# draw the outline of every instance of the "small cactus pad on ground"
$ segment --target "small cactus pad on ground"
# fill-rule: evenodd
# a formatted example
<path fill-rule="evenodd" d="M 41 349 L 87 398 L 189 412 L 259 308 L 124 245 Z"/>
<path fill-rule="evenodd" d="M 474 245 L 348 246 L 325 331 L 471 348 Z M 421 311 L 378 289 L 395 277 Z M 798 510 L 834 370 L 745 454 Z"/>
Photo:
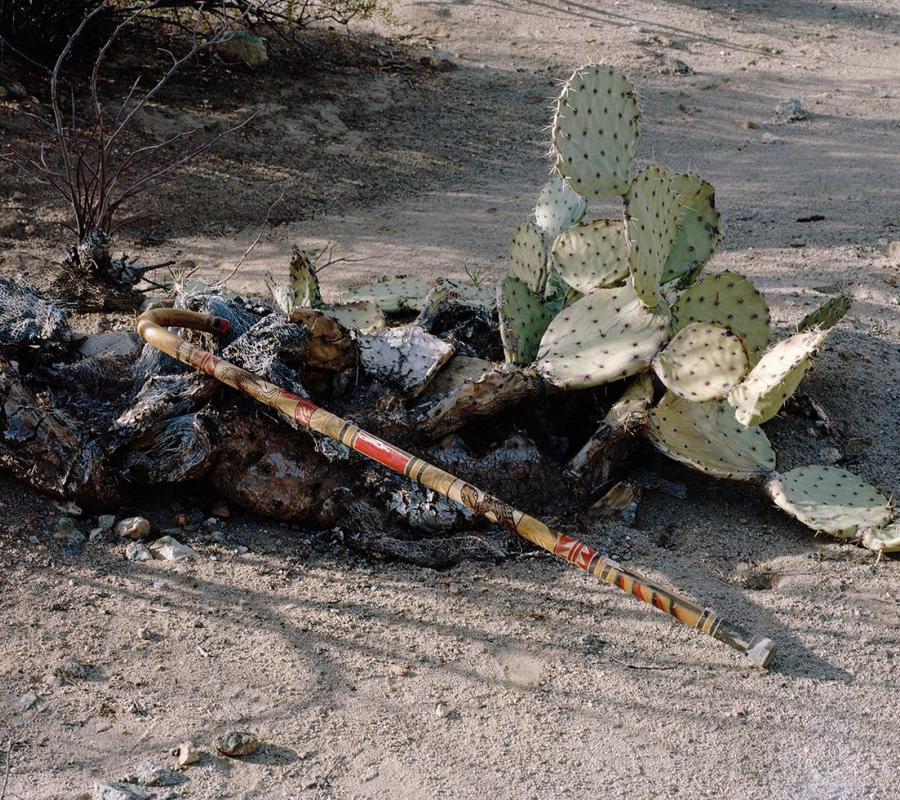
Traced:
<path fill-rule="evenodd" d="M 787 398 L 792 395 L 810 367 L 812 358 L 827 336 L 827 331 L 814 330 L 804 333 L 799 333 L 773 346 L 752 369 L 743 382 L 736 386 L 728 395 L 728 402 L 735 408 L 736 418 L 744 425 L 759 425 L 775 416 Z"/>
<path fill-rule="evenodd" d="M 587 197 L 604 197 L 627 192 L 630 184 L 629 171 L 638 143 L 638 105 L 632 86 L 618 70 L 606 65 L 591 65 L 577 69 L 566 83 L 558 99 L 552 126 L 552 145 L 558 172 L 578 194 Z"/>
<path fill-rule="evenodd" d="M 321 310 L 329 316 L 333 318 L 346 328 L 353 328 L 364 334 L 373 333 L 384 328 L 386 324 L 385 317 L 380 308 L 374 303 L 370 301 L 358 301 L 353 303 L 333 304 L 322 305 Z"/>
<path fill-rule="evenodd" d="M 715 477 L 742 480 L 755 480 L 772 472 L 776 464 L 775 454 L 764 432 L 759 428 L 746 428 L 736 421 L 733 410 L 723 401 L 692 402 L 668 392 L 650 414 L 648 429 L 649 438 L 656 448 L 671 458 Z"/>
<path fill-rule="evenodd" d="M 777 506 L 810 528 L 842 538 L 856 537 L 863 529 L 878 528 L 891 520 L 891 510 L 889 500 L 868 482 L 841 468 L 815 465 L 800 467 L 770 478 L 765 485 L 766 492 Z"/>
<path fill-rule="evenodd" d="M 585 214 L 586 208 L 586 200 L 578 194 L 562 179 L 554 175 L 544 186 L 540 193 L 534 211 L 535 225 L 552 242 L 560 233 L 579 222 Z"/>
<path fill-rule="evenodd" d="M 507 362 L 513 364 L 527 364 L 532 362 L 536 356 L 541 339 L 553 316 L 540 299 L 524 282 L 513 276 L 507 276 L 497 288 L 496 296 L 499 319 L 499 325 L 504 354 Z"/>
<path fill-rule="evenodd" d="M 654 359 L 653 366 L 655 372 L 666 387 L 675 394 L 688 400 L 701 401 L 724 398 L 745 376 L 749 368 L 746 352 L 740 339 L 726 328 L 706 323 L 693 323 L 677 333 L 663 351 Z"/>
<path fill-rule="evenodd" d="M 624 226 L 620 220 L 601 219 L 573 226 L 559 235 L 553 243 L 552 252 L 559 275 L 568 286 L 586 294 L 596 288 L 609 287 L 628 276 L 629 270 L 628 252 Z"/>
<path fill-rule="evenodd" d="M 645 307 L 629 284 L 621 288 L 596 290 L 561 311 L 550 324 L 541 341 L 536 369 L 550 383 L 558 387 L 572 389 L 592 387 L 633 375 L 645 368 L 665 342 L 669 325 L 667 309 L 650 310 Z"/>
<path fill-rule="evenodd" d="M 368 284 L 345 292 L 343 296 L 343 302 L 369 301 L 374 303 L 386 314 L 393 314 L 408 311 L 421 311 L 424 304 L 424 299 L 429 290 L 429 284 L 423 279 L 412 276 L 394 276 L 381 279 L 374 283 Z"/>
<path fill-rule="evenodd" d="M 712 255 L 721 240 L 720 216 L 715 207 L 715 191 L 712 185 L 694 173 L 673 177 L 672 185 L 677 195 L 680 213 L 674 242 L 663 270 L 661 281 L 665 283 L 683 277 L 689 283 L 696 276 Z"/>
<path fill-rule="evenodd" d="M 320 306 L 322 301 L 317 274 L 314 266 L 306 251 L 294 246 L 292 252 L 292 256 L 289 268 L 289 284 L 293 300 L 293 307 L 304 307 L 315 308 Z"/>
<path fill-rule="evenodd" d="M 797 326 L 798 333 L 815 329 L 828 330 L 838 323 L 846 315 L 852 304 L 852 298 L 848 295 L 839 295 L 830 299 L 817 309 L 802 319 Z"/>
<path fill-rule="evenodd" d="M 863 532 L 862 539 L 862 544 L 868 549 L 879 553 L 883 552 L 887 553 L 900 552 L 900 522 L 894 522 L 883 527 L 867 529 Z"/>
<path fill-rule="evenodd" d="M 708 276 L 689 287 L 672 307 L 673 331 L 677 332 L 693 323 L 704 322 L 723 326 L 740 336 L 745 346 L 751 367 L 760 360 L 769 340 L 769 311 L 765 300 L 748 279 L 738 274 L 726 271 L 720 274 Z"/>
<path fill-rule="evenodd" d="M 649 165 L 637 175 L 625 198 L 626 231 L 630 268 L 635 291 L 650 309 L 661 303 L 660 282 L 664 267 L 672 248 L 675 237 L 677 222 L 681 211 L 671 177 L 666 171 L 654 165 Z"/>
<path fill-rule="evenodd" d="M 509 273 L 523 281 L 532 291 L 539 294 L 543 292 L 547 278 L 547 255 L 543 237 L 541 233 L 533 224 L 527 222 L 522 224 L 517 228 L 510 247 L 510 264 Z"/>

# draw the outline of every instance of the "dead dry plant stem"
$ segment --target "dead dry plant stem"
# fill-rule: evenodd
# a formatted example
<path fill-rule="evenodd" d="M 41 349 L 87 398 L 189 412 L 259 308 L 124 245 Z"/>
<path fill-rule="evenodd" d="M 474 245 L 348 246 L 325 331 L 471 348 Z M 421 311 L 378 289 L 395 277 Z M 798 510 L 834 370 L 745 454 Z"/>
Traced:
<path fill-rule="evenodd" d="M 235 276 L 250 254 L 260 241 L 268 225 L 271 214 L 276 205 L 282 201 L 285 195 L 285 191 L 283 188 L 280 194 L 270 205 L 267 210 L 265 217 L 255 238 L 229 273 L 225 278 L 215 284 L 216 287 L 223 287 Z"/>
<path fill-rule="evenodd" d="M 28 113 L 50 131 L 59 162 L 58 168 L 48 160 L 48 144 L 41 143 L 36 158 L 10 147 L 0 157 L 14 164 L 40 182 L 47 184 L 63 197 L 73 214 L 75 224 L 67 225 L 81 242 L 91 230 L 99 229 L 110 235 L 136 218 L 116 219 L 123 204 L 171 177 L 176 168 L 200 156 L 223 137 L 240 129 L 253 119 L 252 115 L 196 144 L 154 163 L 154 156 L 188 141 L 199 132 L 196 128 L 179 132 L 163 141 L 142 146 L 128 152 L 120 140 L 135 118 L 182 67 L 201 53 L 220 44 L 227 30 L 227 19 L 218 29 L 201 39 L 201 31 L 209 5 L 197 3 L 194 24 L 190 34 L 190 48 L 179 58 L 169 49 L 158 49 L 172 61 L 162 74 L 146 91 L 139 92 L 142 74 L 136 78 L 114 113 L 105 108 L 99 92 L 101 70 L 114 43 L 153 4 L 140 6 L 118 24 L 100 49 L 93 63 L 88 84 L 90 103 L 89 121 L 80 120 L 74 92 L 69 93 L 68 112 L 64 112 L 60 81 L 63 67 L 84 30 L 97 16 L 110 11 L 109 3 L 105 1 L 86 16 L 68 39 L 50 71 L 50 120 Z M 124 157 L 118 158 L 118 150 L 126 150 Z"/>

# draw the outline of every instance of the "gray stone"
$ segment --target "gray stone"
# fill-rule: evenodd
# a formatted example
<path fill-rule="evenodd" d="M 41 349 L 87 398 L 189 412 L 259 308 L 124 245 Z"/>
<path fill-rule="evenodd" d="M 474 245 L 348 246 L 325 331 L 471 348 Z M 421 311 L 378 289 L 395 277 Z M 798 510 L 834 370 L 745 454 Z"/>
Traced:
<path fill-rule="evenodd" d="M 171 536 L 163 536 L 150 544 L 150 550 L 156 557 L 165 560 L 179 561 L 192 559 L 196 557 L 196 552 L 191 548 L 183 544 Z"/>
<path fill-rule="evenodd" d="M 260 747 L 260 742 L 258 738 L 255 734 L 249 732 L 229 731 L 214 739 L 214 745 L 217 751 L 221 754 L 230 757 L 241 757 L 249 755 L 256 751 Z"/>
<path fill-rule="evenodd" d="M 799 98 L 791 98 L 782 101 L 777 104 L 775 111 L 778 117 L 789 122 L 793 122 L 802 121 L 808 119 L 810 115 L 802 106 Z"/>
<path fill-rule="evenodd" d="M 176 786 L 188 779 L 163 765 L 151 762 L 147 762 L 138 766 L 133 774 L 124 779 L 126 783 L 131 783 L 149 787 L 159 787 Z"/>
<path fill-rule="evenodd" d="M 130 517 L 120 520 L 115 526 L 115 531 L 119 536 L 132 539 L 139 539 L 148 535 L 151 529 L 150 522 L 146 519 L 142 517 Z"/>
<path fill-rule="evenodd" d="M 152 800 L 153 794 L 140 787 L 121 783 L 111 783 L 99 781 L 95 781 L 93 787 L 93 800 Z"/>
<path fill-rule="evenodd" d="M 91 357 L 103 354 L 135 359 L 140 353 L 143 347 L 143 342 L 134 331 L 122 330 L 90 335 L 85 339 L 79 348 L 80 354 L 85 357 Z"/>
<path fill-rule="evenodd" d="M 55 538 L 67 538 L 75 532 L 77 528 L 77 524 L 76 520 L 68 516 L 62 516 L 58 518 L 55 529 Z"/>
<path fill-rule="evenodd" d="M 40 699 L 36 693 L 32 692 L 27 692 L 20 697 L 18 702 L 17 707 L 20 712 L 28 711 L 36 706 Z"/>
<path fill-rule="evenodd" d="M 28 92 L 25 86 L 21 83 L 17 81 L 13 81 L 6 84 L 6 88 L 11 96 L 15 98 L 20 99 L 27 97 Z"/>
<path fill-rule="evenodd" d="M 153 560 L 153 554 L 147 546 L 138 542 L 130 542 L 125 549 L 125 557 L 130 561 L 146 561 Z"/>
<path fill-rule="evenodd" d="M 54 666 L 52 672 L 55 676 L 72 680 L 84 680 L 88 675 L 88 668 L 71 656 L 65 656 L 58 661 Z"/>

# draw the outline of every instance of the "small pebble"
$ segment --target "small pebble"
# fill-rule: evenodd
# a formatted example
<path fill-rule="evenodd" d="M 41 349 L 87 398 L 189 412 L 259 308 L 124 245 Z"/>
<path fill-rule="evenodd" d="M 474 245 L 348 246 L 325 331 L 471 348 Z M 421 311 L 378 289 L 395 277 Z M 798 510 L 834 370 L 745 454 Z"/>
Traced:
<path fill-rule="evenodd" d="M 115 526 L 115 530 L 118 535 L 125 538 L 138 539 L 145 537 L 150 533 L 151 529 L 150 523 L 146 518 L 140 517 L 131 517 L 120 520 Z"/>

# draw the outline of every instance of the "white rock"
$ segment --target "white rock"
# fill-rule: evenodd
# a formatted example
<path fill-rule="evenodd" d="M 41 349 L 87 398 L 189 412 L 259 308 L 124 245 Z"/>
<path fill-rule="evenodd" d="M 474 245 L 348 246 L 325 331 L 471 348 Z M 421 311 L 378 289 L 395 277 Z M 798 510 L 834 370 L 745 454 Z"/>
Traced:
<path fill-rule="evenodd" d="M 177 763 L 179 767 L 183 767 L 189 765 L 199 762 L 201 758 L 199 751 L 195 747 L 191 741 L 184 741 L 179 744 L 177 748 Z"/>
<path fill-rule="evenodd" d="M 165 560 L 169 560 L 178 561 L 192 559 L 196 557 L 196 552 L 191 548 L 187 546 L 170 536 L 163 536 L 150 544 L 150 550 L 156 557 Z"/>
<path fill-rule="evenodd" d="M 135 332 L 127 330 L 122 330 L 89 335 L 78 349 L 82 357 L 91 357 L 103 354 L 128 358 L 136 358 L 142 350 L 143 342 Z"/>
<path fill-rule="evenodd" d="M 184 782 L 187 778 L 161 764 L 147 762 L 139 766 L 134 773 L 126 778 L 125 782 L 138 784 L 148 787 L 161 787 L 174 786 Z"/>

